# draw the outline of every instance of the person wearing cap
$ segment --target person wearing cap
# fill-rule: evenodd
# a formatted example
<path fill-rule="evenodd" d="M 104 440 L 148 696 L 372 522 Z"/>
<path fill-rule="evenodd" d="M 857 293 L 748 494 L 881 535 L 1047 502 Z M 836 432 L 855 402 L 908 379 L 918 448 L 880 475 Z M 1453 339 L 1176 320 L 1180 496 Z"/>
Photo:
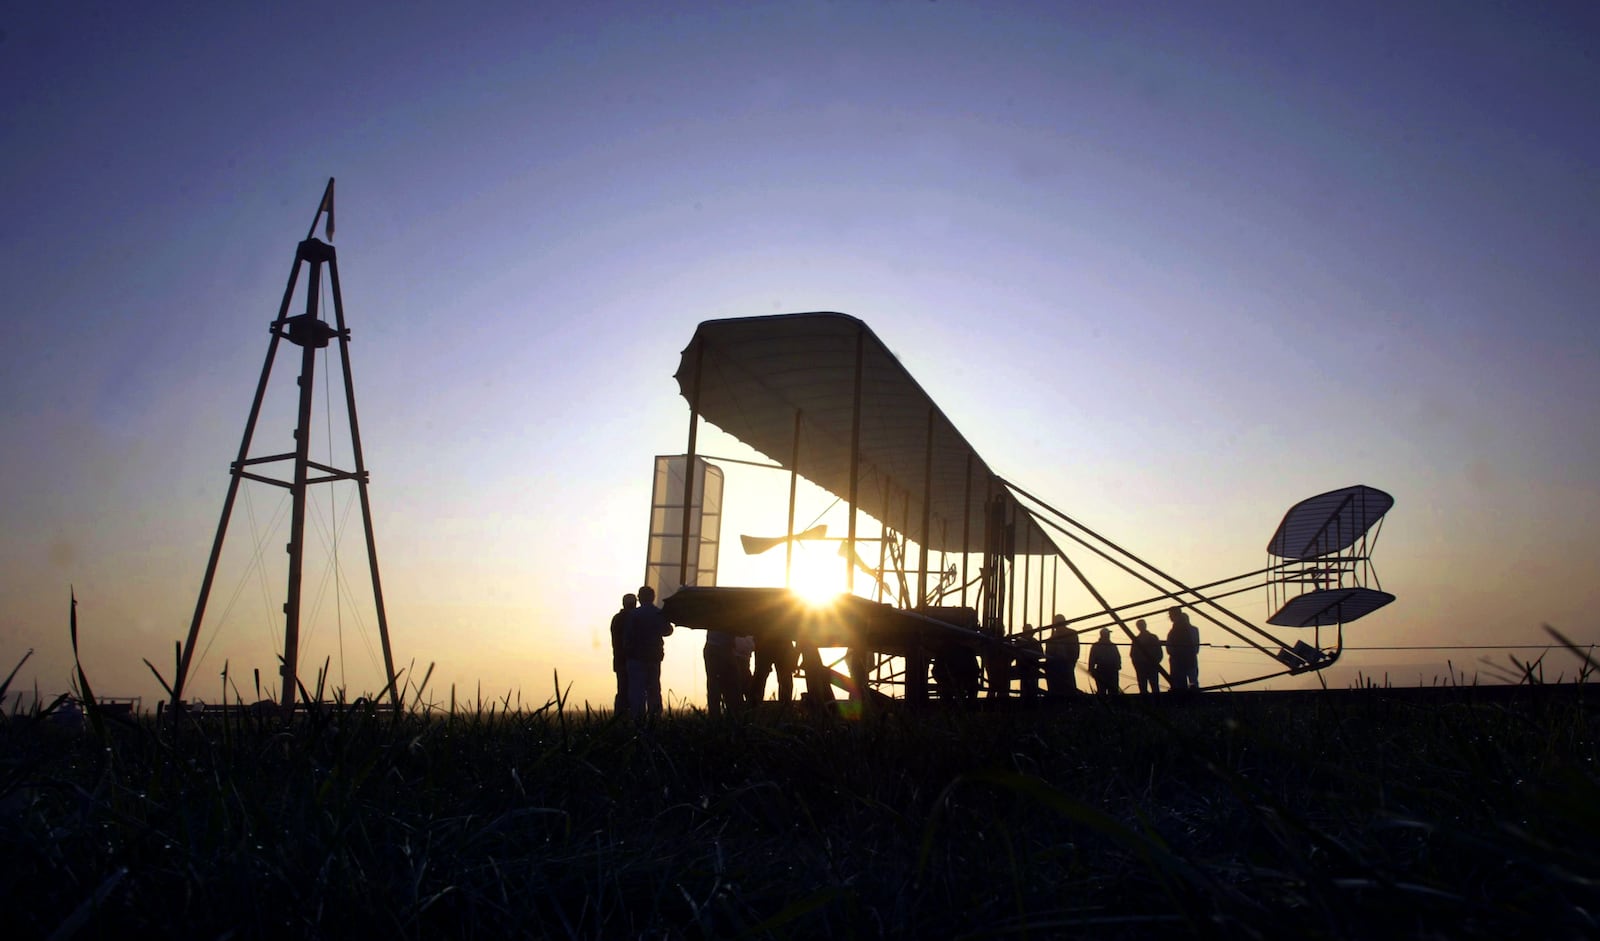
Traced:
<path fill-rule="evenodd" d="M 1100 695 L 1110 695 L 1120 692 L 1119 677 L 1121 666 L 1121 657 L 1113 642 L 1110 628 L 1101 629 L 1100 637 L 1091 647 L 1088 665 L 1088 669 L 1096 684 L 1096 693 Z"/>
<path fill-rule="evenodd" d="M 1053 618 L 1051 635 L 1044 645 L 1045 661 L 1044 668 L 1047 692 L 1051 698 L 1060 698 L 1079 692 L 1076 682 L 1076 671 L 1080 653 L 1080 643 L 1077 633 L 1067 628 L 1065 616 L 1058 613 Z"/>

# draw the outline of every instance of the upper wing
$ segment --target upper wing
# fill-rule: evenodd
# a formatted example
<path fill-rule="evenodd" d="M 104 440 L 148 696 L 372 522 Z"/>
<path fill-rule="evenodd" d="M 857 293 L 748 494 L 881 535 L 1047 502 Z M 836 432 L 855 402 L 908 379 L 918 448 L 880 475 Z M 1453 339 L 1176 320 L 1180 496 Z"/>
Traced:
<path fill-rule="evenodd" d="M 880 519 L 909 507 L 910 519 L 899 528 L 934 551 L 977 551 L 984 538 L 985 499 L 1004 493 L 1004 485 L 898 360 L 861 320 L 839 313 L 821 312 L 705 321 L 682 353 L 676 377 L 682 394 L 701 416 L 781 465 L 841 498 L 850 498 L 852 440 L 858 456 L 857 507 Z M 1016 546 L 1029 545 L 1042 552 L 1049 543 L 1044 532 L 1028 513 L 1017 520 Z M 925 498 L 930 521 L 928 534 L 919 533 Z M 799 424 L 798 457 L 795 461 L 797 416 Z M 852 435 L 859 415 L 859 437 Z"/>
<path fill-rule="evenodd" d="M 1308 498 L 1290 508 L 1268 545 L 1268 552 L 1277 557 L 1290 560 L 1308 560 L 1349 548 L 1388 512 L 1394 503 L 1393 497 L 1383 491 L 1364 485 L 1355 485 Z"/>

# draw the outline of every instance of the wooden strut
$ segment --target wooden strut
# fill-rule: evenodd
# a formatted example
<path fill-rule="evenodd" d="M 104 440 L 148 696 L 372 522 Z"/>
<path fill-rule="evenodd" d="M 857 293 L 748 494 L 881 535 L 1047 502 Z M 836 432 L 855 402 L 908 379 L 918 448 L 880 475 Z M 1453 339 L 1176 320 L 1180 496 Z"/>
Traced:
<path fill-rule="evenodd" d="M 865 339 L 864 327 L 857 330 L 853 393 L 851 441 L 850 446 L 850 473 L 847 499 L 849 516 L 847 530 L 848 558 L 846 568 L 846 592 L 854 593 L 857 526 L 859 467 Z"/>
<path fill-rule="evenodd" d="M 863 385 L 866 331 L 863 324 L 857 329 L 854 378 L 850 456 L 850 476 L 848 489 L 847 570 L 846 592 L 853 594 L 855 585 L 858 496 Z M 867 697 L 868 679 L 871 657 L 858 642 L 848 649 L 849 670 L 856 698 L 865 709 Z"/>
<path fill-rule="evenodd" d="M 795 517 L 802 422 L 802 410 L 796 409 L 794 417 L 794 426 L 787 515 L 785 568 L 785 588 L 792 587 L 792 564 L 794 549 L 794 523 Z"/>
<path fill-rule="evenodd" d="M 889 525 L 890 495 L 893 485 L 893 479 L 884 474 L 881 478 L 883 485 L 883 507 L 879 520 L 880 525 L 879 552 L 877 567 L 875 593 L 877 602 L 883 602 L 887 586 L 885 577 L 886 571 L 887 553 L 892 541 L 891 529 Z"/>
<path fill-rule="evenodd" d="M 926 573 L 928 568 L 931 531 L 930 515 L 931 511 L 932 472 L 934 448 L 934 435 L 936 410 L 930 405 L 927 416 L 923 484 L 923 502 L 921 510 L 920 541 L 919 552 L 920 570 L 918 578 L 916 607 L 928 604 L 927 583 Z"/>
<path fill-rule="evenodd" d="M 972 453 L 969 449 L 966 459 L 962 530 L 962 559 L 960 605 L 965 608 L 967 602 L 968 564 L 971 553 L 970 536 L 970 527 L 972 488 Z"/>
<path fill-rule="evenodd" d="M 980 568 L 978 596 L 978 604 L 981 608 L 980 627 L 987 632 L 992 622 L 998 615 L 998 603 L 996 599 L 999 589 L 998 567 L 1000 554 L 997 547 L 999 541 L 1003 540 L 1003 534 L 995 533 L 993 495 L 993 478 L 991 474 L 985 481 L 983 531 L 984 558 Z"/>
<path fill-rule="evenodd" d="M 303 573 L 303 557 L 309 448 L 318 338 L 312 325 L 320 323 L 317 307 L 323 258 L 312 258 L 307 287 L 307 304 L 303 319 L 295 325 L 299 330 L 289 329 L 289 339 L 302 347 L 301 370 L 298 380 L 298 402 L 297 423 L 294 435 L 296 446 L 293 475 L 290 543 L 287 548 L 289 559 L 287 595 L 284 606 L 285 620 L 284 648 L 280 674 L 282 678 L 281 705 L 286 712 L 293 709 L 298 687 L 298 653 Z"/>
<path fill-rule="evenodd" d="M 1024 537 L 1023 562 L 1023 586 L 1020 598 L 1021 615 L 1024 622 L 1024 628 L 1028 627 L 1028 607 L 1032 546 L 1031 539 L 1033 526 L 1026 526 Z"/>
<path fill-rule="evenodd" d="M 1006 618 L 1003 632 L 1007 637 L 1013 632 L 1016 620 L 1016 587 L 1017 569 L 1015 561 L 1016 551 L 1017 502 L 1013 499 L 1008 499 L 1009 518 L 1005 526 L 1005 555 L 1008 561 L 1009 584 L 1007 588 Z"/>
<path fill-rule="evenodd" d="M 703 339 L 697 349 L 695 375 L 691 402 L 685 467 L 684 502 L 680 540 L 680 561 L 678 583 L 679 587 L 690 584 L 688 577 L 688 554 L 692 506 L 697 434 L 699 412 L 700 386 L 704 365 L 705 343 Z"/>
<path fill-rule="evenodd" d="M 906 608 L 915 607 L 908 601 L 911 597 L 911 587 L 907 579 L 909 567 L 909 539 L 908 534 L 910 526 L 909 490 L 902 490 L 902 503 L 901 524 L 896 538 L 895 568 L 899 593 L 900 607 Z"/>
<path fill-rule="evenodd" d="M 350 431 L 354 472 L 363 519 L 363 525 L 381 647 L 389 687 L 391 704 L 397 714 L 403 709 L 403 701 L 395 668 L 378 563 L 369 491 L 369 474 L 365 464 L 358 419 L 349 349 L 349 332 L 345 318 L 340 281 L 333 247 L 329 246 L 329 273 L 339 341 L 339 348 Z M 333 180 L 329 179 L 329 210 L 331 215 L 331 191 Z"/>

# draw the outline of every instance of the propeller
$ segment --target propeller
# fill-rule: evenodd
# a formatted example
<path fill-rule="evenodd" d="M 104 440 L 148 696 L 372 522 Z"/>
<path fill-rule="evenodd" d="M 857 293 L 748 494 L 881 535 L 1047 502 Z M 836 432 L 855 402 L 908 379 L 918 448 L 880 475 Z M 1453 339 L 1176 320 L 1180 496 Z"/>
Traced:
<path fill-rule="evenodd" d="M 854 554 L 853 562 L 858 570 L 874 580 L 888 594 L 893 595 L 894 591 L 883 579 L 879 571 L 871 566 L 857 554 Z M 850 559 L 852 554 L 848 542 L 841 542 L 837 553 L 841 558 Z"/>
<path fill-rule="evenodd" d="M 792 537 L 760 537 L 748 535 L 741 535 L 740 539 L 744 552 L 748 555 L 760 554 L 791 540 L 806 540 L 826 538 L 827 525 L 818 525 L 799 533 L 795 533 Z"/>

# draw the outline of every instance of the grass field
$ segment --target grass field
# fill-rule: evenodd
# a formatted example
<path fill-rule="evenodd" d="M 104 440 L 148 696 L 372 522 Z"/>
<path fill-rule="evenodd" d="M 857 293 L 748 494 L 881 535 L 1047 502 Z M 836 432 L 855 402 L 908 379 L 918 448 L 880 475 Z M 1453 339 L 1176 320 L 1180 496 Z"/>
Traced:
<path fill-rule="evenodd" d="M 689 712 L 644 727 L 554 701 L 535 711 L 484 703 L 450 714 L 391 716 L 363 706 L 303 716 L 290 726 L 240 710 L 200 722 L 92 722 L 77 731 L 15 713 L 0 725 L 0 886 L 11 938 L 158 934 L 171 937 L 878 937 L 882 936 L 1571 937 L 1600 935 L 1600 782 L 1592 688 L 1548 686 L 1497 698 L 1461 688 L 1418 703 L 1367 690 L 1333 697 L 1206 695 L 1190 702 L 1085 699 L 1058 710 L 886 712 L 856 720 L 763 711 L 724 721 Z"/>

